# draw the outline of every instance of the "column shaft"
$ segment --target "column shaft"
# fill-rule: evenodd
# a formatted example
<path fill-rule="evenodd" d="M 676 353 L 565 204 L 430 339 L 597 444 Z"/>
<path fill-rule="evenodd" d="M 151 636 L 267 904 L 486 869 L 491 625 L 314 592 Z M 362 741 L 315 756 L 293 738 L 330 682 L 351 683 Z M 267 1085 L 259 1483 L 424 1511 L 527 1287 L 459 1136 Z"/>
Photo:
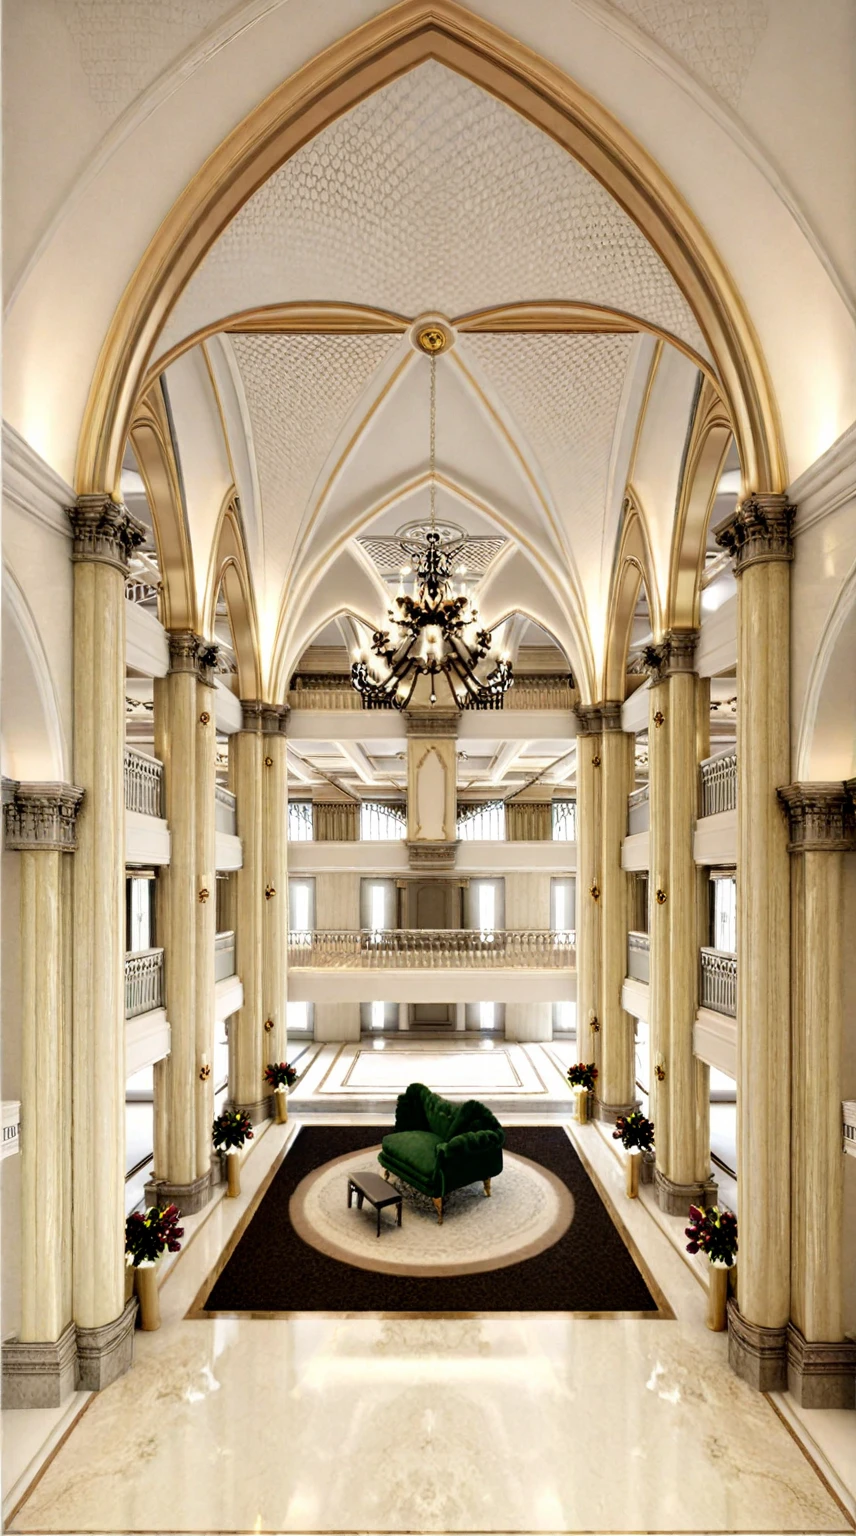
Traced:
<path fill-rule="evenodd" d="M 230 1068 L 234 1076 L 230 1086 L 230 1100 L 258 1119 L 267 1114 L 267 1100 L 263 1080 L 264 1049 L 263 1038 L 263 821 L 262 772 L 263 741 L 260 730 L 260 717 L 248 715 L 247 728 L 229 738 L 233 790 L 236 795 L 237 828 L 242 844 L 243 865 L 236 873 L 236 969 L 243 986 L 244 1004 L 230 1022 Z"/>
<path fill-rule="evenodd" d="M 659 1172 L 665 1172 L 670 1166 L 670 1132 L 669 1095 L 665 1081 L 658 1081 L 657 1068 L 664 1070 L 670 1051 L 670 946 L 669 905 L 658 900 L 657 892 L 667 892 L 670 878 L 669 861 L 670 835 L 669 801 L 671 732 L 669 686 L 665 678 L 650 686 L 648 743 L 649 761 L 649 980 L 650 1115 L 655 1127 L 656 1166 Z"/>
<path fill-rule="evenodd" d="M 577 986 L 577 1056 L 582 1062 L 593 1061 L 601 1069 L 600 1028 L 601 911 L 599 899 L 592 892 L 600 890 L 601 826 L 601 734 L 585 732 L 577 736 L 577 799 L 576 820 L 577 842 L 576 932 Z"/>
<path fill-rule="evenodd" d="M 636 1103 L 634 1033 L 634 1021 L 621 1005 L 622 984 L 627 971 L 627 936 L 630 924 L 630 879 L 621 862 L 622 845 L 627 829 L 627 803 L 633 780 L 633 737 L 620 729 L 620 706 L 603 705 L 612 712 L 611 724 L 619 724 L 619 729 L 604 729 L 601 738 L 602 845 L 601 850 L 601 990 L 600 1075 L 597 1086 L 598 1112 L 611 1121 L 630 1110 Z"/>
<path fill-rule="evenodd" d="M 196 861 L 196 883 L 199 891 L 208 890 L 207 901 L 195 900 L 195 1051 L 193 1080 L 195 1095 L 195 1167 L 197 1180 L 210 1175 L 214 1105 L 215 977 L 215 943 L 217 920 L 216 879 L 216 738 L 214 690 L 209 682 L 198 679 L 196 683 L 195 773 L 196 803 L 195 813 Z M 208 1058 L 209 1076 L 200 1078 L 204 1058 Z"/>
<path fill-rule="evenodd" d="M 284 1061 L 287 1055 L 287 968 L 288 914 L 287 775 L 286 740 L 280 730 L 281 718 L 280 711 L 266 711 L 265 723 L 269 728 L 263 739 L 264 892 L 269 893 L 263 903 L 263 1010 L 265 1025 L 265 1063 Z"/>

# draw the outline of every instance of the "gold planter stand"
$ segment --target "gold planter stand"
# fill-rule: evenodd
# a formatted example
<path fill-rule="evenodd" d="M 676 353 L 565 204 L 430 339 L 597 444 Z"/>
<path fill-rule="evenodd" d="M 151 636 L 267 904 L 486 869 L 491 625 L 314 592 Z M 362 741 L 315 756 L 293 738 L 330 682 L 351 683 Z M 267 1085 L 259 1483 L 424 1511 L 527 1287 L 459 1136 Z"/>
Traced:
<path fill-rule="evenodd" d="M 626 1193 L 629 1198 L 638 1198 L 641 1161 L 641 1151 L 632 1151 L 627 1153 L 626 1172 Z"/>
<path fill-rule="evenodd" d="M 226 1154 L 227 1170 L 227 1196 L 233 1198 L 239 1197 L 241 1192 L 240 1169 L 240 1152 L 230 1152 Z"/>
<path fill-rule="evenodd" d="M 276 1123 L 281 1124 L 286 1123 L 288 1119 L 287 1100 L 287 1089 L 274 1091 Z"/>
<path fill-rule="evenodd" d="M 729 1266 L 711 1262 L 709 1266 L 709 1279 L 707 1303 L 706 1323 L 708 1330 L 720 1332 L 726 1329 L 726 1313 L 729 1279 Z"/>
<path fill-rule="evenodd" d="M 576 1118 L 579 1124 L 584 1124 L 588 1122 L 589 1118 L 588 1108 L 589 1104 L 589 1094 L 587 1089 L 575 1087 L 574 1091 L 576 1100 Z"/>
<path fill-rule="evenodd" d="M 139 1306 L 140 1328 L 145 1331 L 157 1331 L 161 1325 L 157 1271 L 156 1266 L 145 1266 L 135 1268 L 134 1280 Z"/>

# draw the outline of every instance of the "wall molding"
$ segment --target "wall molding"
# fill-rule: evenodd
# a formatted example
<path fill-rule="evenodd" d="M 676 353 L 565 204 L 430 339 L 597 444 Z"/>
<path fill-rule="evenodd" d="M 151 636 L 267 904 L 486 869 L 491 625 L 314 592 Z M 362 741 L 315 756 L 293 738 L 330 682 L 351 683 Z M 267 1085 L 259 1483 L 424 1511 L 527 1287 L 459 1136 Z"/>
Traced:
<path fill-rule="evenodd" d="M 835 512 L 851 498 L 856 498 L 856 423 L 853 423 L 820 457 L 793 482 L 788 491 L 788 498 L 798 506 L 792 533 L 795 539 Z"/>
<path fill-rule="evenodd" d="M 2 424 L 3 497 L 20 511 L 37 521 L 70 543 L 72 538 L 72 530 L 66 509 L 75 503 L 75 492 L 67 483 L 5 419 Z"/>

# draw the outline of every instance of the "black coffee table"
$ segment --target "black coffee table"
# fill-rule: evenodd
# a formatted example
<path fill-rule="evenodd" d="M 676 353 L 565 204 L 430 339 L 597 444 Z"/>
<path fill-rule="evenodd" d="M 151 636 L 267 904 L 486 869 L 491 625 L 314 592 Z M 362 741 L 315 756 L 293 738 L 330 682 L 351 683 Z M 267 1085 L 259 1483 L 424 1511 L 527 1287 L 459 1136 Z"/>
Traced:
<path fill-rule="evenodd" d="M 375 1208 L 377 1216 L 377 1236 L 380 1236 L 380 1213 L 384 1207 L 392 1205 L 397 1206 L 397 1224 L 400 1228 L 402 1221 L 402 1196 L 389 1186 L 391 1185 L 378 1175 L 368 1172 L 348 1177 L 348 1209 L 352 1207 L 352 1195 L 356 1193 L 358 1206 L 361 1211 L 364 1198 Z"/>

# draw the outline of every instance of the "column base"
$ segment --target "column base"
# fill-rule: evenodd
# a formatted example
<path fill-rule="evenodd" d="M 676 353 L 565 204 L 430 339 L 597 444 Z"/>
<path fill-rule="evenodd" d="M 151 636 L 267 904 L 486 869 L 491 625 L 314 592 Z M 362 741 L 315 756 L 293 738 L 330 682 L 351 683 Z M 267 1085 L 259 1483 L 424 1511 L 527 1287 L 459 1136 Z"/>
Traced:
<path fill-rule="evenodd" d="M 659 1207 L 666 1214 L 682 1217 L 688 1216 L 689 1206 L 693 1204 L 709 1207 L 716 1204 L 718 1186 L 713 1177 L 703 1182 L 684 1184 L 669 1180 L 658 1167 L 654 1174 L 654 1179 Z"/>
<path fill-rule="evenodd" d="M 639 1110 L 641 1101 L 634 1101 L 628 1104 L 608 1104 L 600 1100 L 595 1095 L 593 1106 L 593 1118 L 614 1126 L 619 1118 L 626 1116 Z"/>
<path fill-rule="evenodd" d="M 735 1298 L 730 1296 L 727 1309 L 729 1363 L 733 1371 L 755 1389 L 764 1392 L 786 1391 L 788 1386 L 787 1325 L 773 1328 L 751 1323 L 741 1314 Z"/>
<path fill-rule="evenodd" d="M 5 1342 L 2 1347 L 2 1408 L 7 1409 L 49 1409 L 59 1407 L 75 1389 L 77 1382 L 77 1344 L 75 1324 L 70 1322 L 56 1342 L 22 1342 L 15 1339 Z"/>
<path fill-rule="evenodd" d="M 809 1342 L 791 1322 L 787 1329 L 787 1387 L 801 1407 L 808 1409 L 856 1409 L 856 1343 L 848 1341 L 832 1342 Z"/>
<path fill-rule="evenodd" d="M 272 1101 L 272 1096 L 267 1096 L 259 1100 L 249 1103 L 241 1103 L 234 1101 L 229 1101 L 228 1106 L 229 1110 L 235 1110 L 245 1113 L 250 1119 L 254 1128 L 265 1121 L 274 1118 L 274 1107 Z"/>
<path fill-rule="evenodd" d="M 136 1296 L 132 1296 L 119 1316 L 107 1324 L 92 1328 L 77 1328 L 78 1389 L 90 1391 L 101 1391 L 130 1369 L 133 1360 L 134 1330 L 138 1304 Z"/>
<path fill-rule="evenodd" d="M 148 1205 L 156 1205 L 162 1207 L 174 1203 L 183 1216 L 190 1216 L 204 1209 L 211 1197 L 211 1172 L 208 1170 L 192 1183 L 180 1184 L 155 1178 L 145 1185 L 145 1198 Z"/>

